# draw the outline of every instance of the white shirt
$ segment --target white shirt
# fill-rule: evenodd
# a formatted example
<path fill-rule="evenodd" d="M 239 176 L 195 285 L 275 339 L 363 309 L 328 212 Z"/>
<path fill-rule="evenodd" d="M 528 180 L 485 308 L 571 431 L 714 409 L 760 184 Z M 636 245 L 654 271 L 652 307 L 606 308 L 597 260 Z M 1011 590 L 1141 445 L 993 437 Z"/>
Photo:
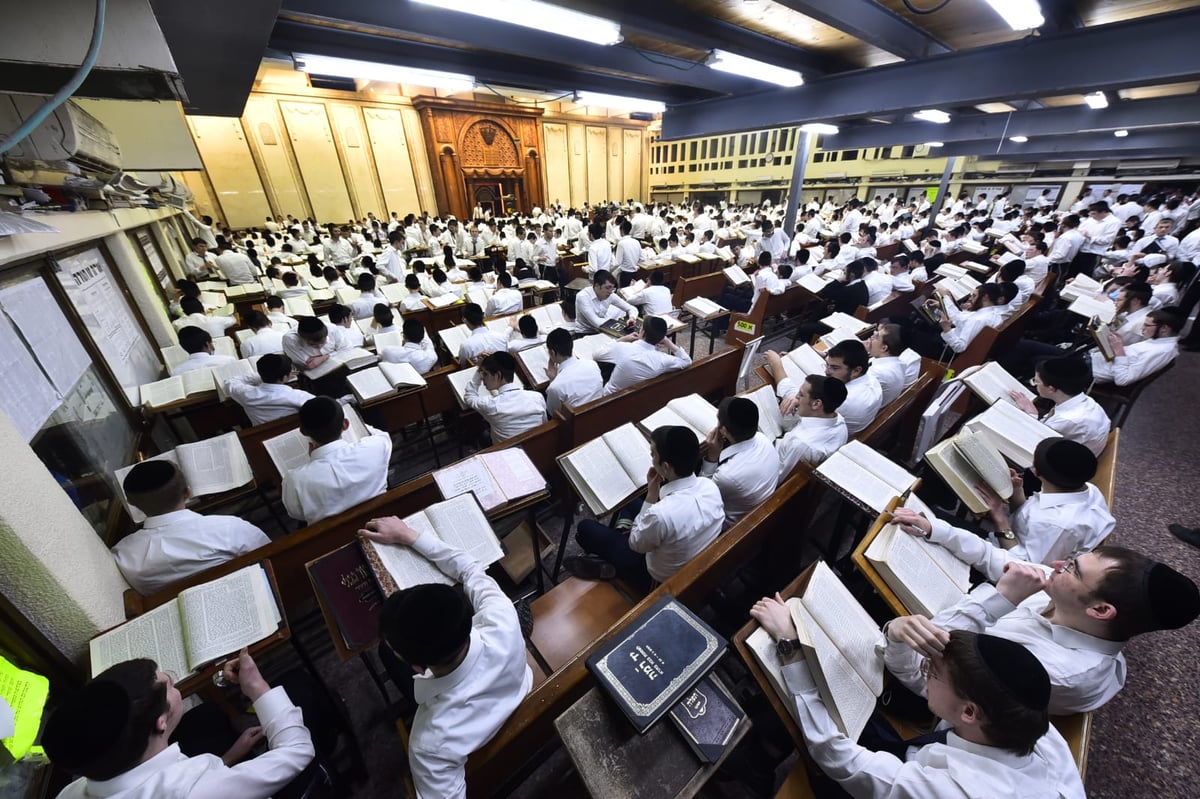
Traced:
<path fill-rule="evenodd" d="M 270 543 L 268 537 L 256 526 L 238 517 L 217 515 L 205 516 L 190 510 L 184 509 L 146 518 L 142 529 L 122 539 L 112 550 L 118 567 L 129 584 L 143 596 L 151 595 L 184 578 Z"/>
<path fill-rule="evenodd" d="M 309 462 L 297 467 L 283 477 L 281 490 L 284 506 L 292 518 L 312 523 L 336 514 L 384 493 L 387 488 L 387 475 L 392 446 L 391 438 L 387 432 L 368 427 L 371 434 L 353 443 L 340 439 L 313 449 Z"/>
<path fill-rule="evenodd" d="M 283 353 L 283 343 L 284 333 L 269 326 L 260 329 L 239 345 L 240 353 L 244 359 L 266 354 Z"/>
<path fill-rule="evenodd" d="M 1094 485 L 1088 484 L 1081 491 L 1056 493 L 1038 492 L 1028 498 L 1011 517 L 1012 530 L 1016 535 L 1018 544 L 1007 551 L 1012 558 L 1049 565 L 1058 560 L 1065 560 L 1077 551 L 1095 549 L 1115 528 L 1115 521 L 1101 492 Z"/>
<path fill-rule="evenodd" d="M 601 397 L 603 392 L 603 381 L 598 364 L 588 359 L 581 359 L 573 356 L 559 364 L 557 376 L 546 386 L 546 406 L 548 414 L 553 414 L 565 406 L 576 407 Z"/>
<path fill-rule="evenodd" d="M 670 313 L 673 309 L 673 297 L 670 289 L 665 286 L 651 285 L 645 288 L 637 299 L 637 304 L 641 306 L 644 313 L 651 315 L 661 315 Z"/>
<path fill-rule="evenodd" d="M 234 375 L 226 381 L 228 393 L 244 410 L 253 425 L 257 425 L 296 414 L 305 402 L 315 398 L 313 394 L 292 387 L 286 384 L 263 383 L 258 376 Z"/>
<path fill-rule="evenodd" d="M 507 341 L 487 328 L 482 326 L 472 330 L 470 336 L 460 345 L 458 362 L 462 365 L 468 366 L 473 364 L 480 354 L 487 352 L 507 351 Z"/>
<path fill-rule="evenodd" d="M 401 346 L 390 346 L 383 348 L 380 354 L 380 359 L 385 362 L 396 363 L 410 363 L 418 373 L 423 374 L 434 368 L 438 360 L 438 355 L 430 339 L 426 336 L 418 343 L 407 342 Z"/>
<path fill-rule="evenodd" d="M 351 302 L 349 306 L 353 318 L 357 320 L 373 316 L 375 305 L 380 304 L 389 305 L 387 299 L 373 292 L 362 292 L 359 297 Z"/>
<path fill-rule="evenodd" d="M 472 618 L 469 648 L 464 660 L 450 673 L 436 678 L 428 671 L 414 677 L 414 695 L 418 705 L 409 738 L 409 764 L 419 799 L 462 799 L 466 796 L 465 765 L 468 756 L 492 738 L 530 690 L 533 676 L 526 662 L 525 643 L 512 602 L 469 554 L 450 546 L 428 533 L 421 533 L 412 547 L 460 585 L 475 612 Z"/>
<path fill-rule="evenodd" d="M 267 318 L 271 323 L 273 328 L 278 329 L 284 332 L 297 330 L 298 324 L 297 320 L 281 312 L 276 311 L 267 313 Z"/>
<path fill-rule="evenodd" d="M 170 374 L 174 376 L 200 369 L 210 369 L 234 363 L 236 359 L 223 355 L 215 355 L 204 352 L 189 354 L 188 359 L 170 369 Z"/>
<path fill-rule="evenodd" d="M 335 267 L 341 267 L 348 266 L 352 261 L 356 253 L 354 245 L 347 238 L 340 238 L 335 241 L 331 238 L 324 241 L 323 245 L 325 262 Z"/>
<path fill-rule="evenodd" d="M 846 384 L 847 398 L 838 409 L 838 413 L 845 421 L 848 432 L 852 435 L 861 431 L 871 424 L 882 406 L 882 388 L 876 379 L 869 372 Z"/>
<path fill-rule="evenodd" d="M 615 256 L 614 267 L 616 271 L 632 273 L 636 272 L 641 255 L 641 245 L 638 240 L 631 236 L 624 236 L 617 242 Z"/>
<path fill-rule="evenodd" d="M 651 577 L 660 582 L 665 581 L 716 538 L 722 530 L 724 510 L 720 491 L 714 482 L 708 478 L 688 475 L 664 484 L 661 488 L 659 502 L 644 504 L 634 522 L 629 535 L 629 546 L 632 551 L 646 555 L 646 564 Z"/>
<path fill-rule="evenodd" d="M 328 335 L 324 343 L 319 347 L 311 346 L 296 332 L 289 332 L 284 334 L 283 343 L 283 353 L 297 366 L 304 368 L 309 359 L 334 352 L 337 348 L 337 341 L 332 335 Z"/>
<path fill-rule="evenodd" d="M 586 270 L 590 275 L 600 270 L 611 270 L 613 262 L 613 248 L 607 239 L 597 239 L 588 248 L 588 262 Z"/>
<path fill-rule="evenodd" d="M 492 295 L 488 302 L 485 312 L 486 317 L 517 313 L 524 308 L 524 299 L 522 293 L 514 288 L 498 288 Z"/>
<path fill-rule="evenodd" d="M 1124 318 L 1124 322 L 1114 330 L 1121 338 L 1126 347 L 1143 339 L 1141 332 L 1145 316 L 1153 309 L 1148 305 L 1128 313 Z"/>
<path fill-rule="evenodd" d="M 193 313 L 177 320 L 173 323 L 178 330 L 191 326 L 199 327 L 209 333 L 212 338 L 217 338 L 225 335 L 225 331 L 237 324 L 237 319 L 232 316 L 212 316 L 201 313 Z"/>
<path fill-rule="evenodd" d="M 1055 239 L 1047 255 L 1048 261 L 1052 263 L 1068 263 L 1073 260 L 1085 243 L 1085 239 L 1078 229 L 1065 229 L 1063 233 Z"/>
<path fill-rule="evenodd" d="M 1119 386 L 1129 385 L 1161 370 L 1173 361 L 1178 353 L 1178 336 L 1166 337 L 1139 341 L 1125 347 L 1125 355 L 1115 357 L 1112 362 L 1107 362 L 1099 351 L 1092 351 L 1091 358 L 1093 375 L 1096 383 L 1114 383 Z"/>
<path fill-rule="evenodd" d="M 402 282 L 407 272 L 407 264 L 402 254 L 404 244 L 400 244 L 402 248 L 398 249 L 390 245 L 385 248 L 376 265 L 379 270 L 397 282 Z"/>
<path fill-rule="evenodd" d="M 614 306 L 625 313 L 629 319 L 636 319 L 638 315 L 637 309 L 626 301 L 615 291 L 605 300 L 598 299 L 595 292 L 595 287 L 591 286 L 577 293 L 576 303 L 577 320 L 581 325 L 594 332 L 599 330 L 601 324 L 613 315 L 612 310 Z"/>
<path fill-rule="evenodd" d="M 655 346 L 641 339 L 627 342 L 616 341 L 606 349 L 596 351 L 594 355 L 595 360 L 609 362 L 616 364 L 602 394 L 606 396 L 667 372 L 685 368 L 691 363 L 691 358 L 684 349 L 676 345 L 670 354 L 662 352 Z"/>
<path fill-rule="evenodd" d="M 402 313 L 423 310 L 426 308 L 423 297 L 419 292 L 415 293 L 411 292 L 402 298 L 399 306 Z"/>
<path fill-rule="evenodd" d="M 215 260 L 217 267 L 229 284 L 250 284 L 258 282 L 257 277 L 257 271 L 249 257 L 232 249 L 217 256 Z"/>
<path fill-rule="evenodd" d="M 1120 231 L 1122 226 L 1122 219 L 1110 213 L 1099 220 L 1090 217 L 1082 221 L 1079 227 L 1079 231 L 1088 237 L 1086 241 L 1081 248 L 1082 252 L 1098 255 L 1106 251 Z"/>
<path fill-rule="evenodd" d="M 814 465 L 819 464 L 848 441 L 849 434 L 843 417 L 836 413 L 832 418 L 814 417 L 800 417 L 796 425 L 774 444 L 779 469 L 778 482 L 783 483 L 799 463 Z"/>
<path fill-rule="evenodd" d="M 1042 423 L 1066 438 L 1086 446 L 1098 457 L 1105 448 L 1111 425 L 1108 415 L 1096 401 L 1085 393 L 1080 393 L 1056 405 L 1041 419 Z"/>
<path fill-rule="evenodd" d="M 1157 252 L 1146 255 L 1141 259 L 1141 263 L 1150 267 L 1160 265 L 1176 257 L 1179 247 L 1179 240 L 1172 235 L 1162 236 L 1149 235 L 1138 240 L 1130 250 L 1130 254 L 1141 253 L 1152 244 L 1157 244 Z"/>
<path fill-rule="evenodd" d="M 909 378 L 910 370 L 899 356 L 872 357 L 868 374 L 876 380 L 881 390 L 881 407 L 887 405 L 900 396 L 906 387 L 915 382 L 916 374 Z M 917 369 L 912 371 L 919 372 L 919 359 Z"/>
<path fill-rule="evenodd" d="M 777 461 L 770 441 L 760 432 L 749 439 L 723 447 L 719 461 L 704 461 L 701 468 L 701 474 L 712 479 L 719 489 L 725 511 L 724 530 L 728 528 L 768 499 L 776 489 L 778 477 Z"/>
<path fill-rule="evenodd" d="M 499 443 L 534 428 L 546 421 L 546 400 L 542 394 L 524 389 L 516 382 L 505 383 L 493 394 L 482 387 L 482 372 L 478 370 L 464 389 L 464 402 L 477 411 L 490 424 L 493 443 Z"/>
<path fill-rule="evenodd" d="M 941 337 L 954 353 L 962 353 L 982 330 L 989 327 L 998 328 L 1003 321 L 1007 309 L 1007 305 L 989 306 L 970 311 L 958 310 L 954 303 L 944 303 L 948 314 L 954 325 L 950 330 L 942 332 Z"/>
<path fill-rule="evenodd" d="M 1037 592 L 1018 605 L 1013 605 L 990 584 L 984 582 L 955 605 L 933 616 L 932 623 L 946 630 L 964 630 L 995 635 L 1022 645 L 1037 657 L 1049 675 L 1051 687 L 1049 712 L 1056 715 L 1091 711 L 1101 707 L 1120 691 L 1126 679 L 1126 661 L 1121 651 L 1125 642 L 1102 639 L 1063 625 L 1053 623 L 1042 615 L 1051 601 L 1044 592 Z"/>
<path fill-rule="evenodd" d="M 216 262 L 215 257 L 212 253 L 208 252 L 202 257 L 193 250 L 185 256 L 185 267 L 190 278 L 199 278 L 204 276 L 208 273 L 210 269 L 216 267 Z"/>
<path fill-rule="evenodd" d="M 868 289 L 868 305 L 874 305 L 886 298 L 893 292 L 893 278 L 891 274 L 878 269 L 865 274 L 863 280 Z"/>

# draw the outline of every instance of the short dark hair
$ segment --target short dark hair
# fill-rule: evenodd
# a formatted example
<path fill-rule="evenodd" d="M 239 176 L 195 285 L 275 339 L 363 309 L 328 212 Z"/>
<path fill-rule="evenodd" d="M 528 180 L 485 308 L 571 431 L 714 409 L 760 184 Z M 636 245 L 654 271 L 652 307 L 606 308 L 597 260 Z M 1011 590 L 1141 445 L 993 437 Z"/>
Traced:
<path fill-rule="evenodd" d="M 609 270 L 600 269 L 593 276 L 593 286 L 602 286 L 610 283 L 616 286 L 617 280 Z"/>
<path fill-rule="evenodd" d="M 330 321 L 334 324 L 340 324 L 347 319 L 351 319 L 353 315 L 351 310 L 348 306 L 340 304 L 335 304 L 330 309 L 328 314 Z"/>
<path fill-rule="evenodd" d="M 665 320 L 660 317 L 654 316 L 648 316 L 643 320 L 642 327 L 642 335 L 644 340 L 649 344 L 656 345 L 662 341 L 665 337 L 667 332 L 667 324 Z"/>
<path fill-rule="evenodd" d="M 752 438 L 758 431 L 759 412 L 758 407 L 753 400 L 737 396 L 724 398 L 718 407 L 718 418 L 719 424 L 723 425 L 733 438 L 738 442 Z"/>
<path fill-rule="evenodd" d="M 275 295 L 271 295 L 266 298 L 266 307 L 269 309 L 281 309 L 285 306 L 282 298 Z"/>
<path fill-rule="evenodd" d="M 829 349 L 826 355 L 827 359 L 838 358 L 848 367 L 851 372 L 858 367 L 865 374 L 869 367 L 869 356 L 863 343 L 856 339 L 849 339 L 840 342 Z"/>
<path fill-rule="evenodd" d="M 184 350 L 190 354 L 194 354 L 206 351 L 207 347 L 212 343 L 212 336 L 205 330 L 197 326 L 189 325 L 179 330 L 178 334 L 179 344 Z"/>
<path fill-rule="evenodd" d="M 653 270 L 650 275 L 650 285 L 665 285 L 665 277 L 662 270 Z"/>
<path fill-rule="evenodd" d="M 321 396 L 308 400 L 300 409 L 300 432 L 322 446 L 339 438 L 342 434 L 345 417 L 343 407 L 333 398 Z"/>
<path fill-rule="evenodd" d="M 282 383 L 292 371 L 292 365 L 288 357 L 275 353 L 269 353 L 260 357 L 255 365 L 260 377 L 264 383 Z"/>
<path fill-rule="evenodd" d="M 877 332 L 880 339 L 891 355 L 896 356 L 904 352 L 906 348 L 903 339 L 903 332 L 900 325 L 891 323 L 882 323 L 877 326 Z"/>
<path fill-rule="evenodd" d="M 563 328 L 555 328 L 548 333 L 546 340 L 546 346 L 551 353 L 568 358 L 573 355 L 573 340 L 569 332 Z"/>
<path fill-rule="evenodd" d="M 1045 385 L 1055 388 L 1064 393 L 1073 396 L 1084 392 L 1091 384 L 1093 377 L 1090 363 L 1080 358 L 1062 357 L 1054 357 L 1039 361 L 1035 367 L 1035 372 Z"/>
<path fill-rule="evenodd" d="M 505 382 L 512 382 L 515 376 L 516 364 L 514 357 L 506 351 L 496 351 L 485 357 L 480 366 L 481 370 L 490 374 L 499 374 L 503 377 Z"/>
<path fill-rule="evenodd" d="M 995 283 L 983 283 L 976 291 L 981 298 L 986 297 L 992 305 L 997 305 L 1004 304 L 1005 300 L 1005 293 L 1001 284 Z"/>
<path fill-rule="evenodd" d="M 848 394 L 844 383 L 838 379 L 824 375 L 812 374 L 807 376 L 805 382 L 810 386 L 810 399 L 815 400 L 821 400 L 825 413 L 834 413 L 845 401 Z"/>
<path fill-rule="evenodd" d="M 520 317 L 518 321 L 518 327 L 523 336 L 530 339 L 538 335 L 538 327 L 536 319 L 532 315 L 526 314 Z"/>
<path fill-rule="evenodd" d="M 380 614 L 380 634 L 392 650 L 410 664 L 432 667 L 444 666 L 451 663 L 469 640 L 473 610 L 463 594 L 450 586 L 439 584 L 422 584 L 395 592 L 384 601 Z"/>
<path fill-rule="evenodd" d="M 403 335 L 406 342 L 413 343 L 419 343 L 425 338 L 425 330 L 423 325 L 418 319 L 404 319 L 402 327 Z"/>
<path fill-rule="evenodd" d="M 465 323 L 470 327 L 474 328 L 482 325 L 484 318 L 484 312 L 481 306 L 473 302 L 467 304 L 463 310 L 463 318 Z"/>
<path fill-rule="evenodd" d="M 198 296 L 185 295 L 180 298 L 180 308 L 184 313 L 189 315 L 195 313 L 204 314 L 204 308 L 202 303 Z"/>
<path fill-rule="evenodd" d="M 297 318 L 298 325 L 297 330 L 297 334 L 307 342 L 314 344 L 325 340 L 328 336 L 329 331 L 327 327 L 321 320 L 316 317 L 308 316 L 302 316 Z"/>
<path fill-rule="evenodd" d="M 1154 323 L 1160 325 L 1164 325 L 1171 328 L 1177 335 L 1181 330 L 1186 322 L 1186 316 L 1178 306 L 1167 306 L 1152 311 L 1146 316 Z"/>
<path fill-rule="evenodd" d="M 1002 282 L 1012 282 L 1018 277 L 1024 274 L 1026 270 L 1026 263 L 1020 259 L 1014 259 L 1001 266 L 999 270 L 999 280 Z"/>
<path fill-rule="evenodd" d="M 357 288 L 363 292 L 369 292 L 374 290 L 376 286 L 376 281 L 374 275 L 368 272 L 360 274 L 357 280 Z"/>
<path fill-rule="evenodd" d="M 404 285 L 407 290 L 411 291 L 420 289 L 420 280 L 416 274 L 410 274 L 405 277 Z"/>
<path fill-rule="evenodd" d="M 373 319 L 381 326 L 390 326 L 394 324 L 394 316 L 390 307 L 383 303 L 377 303 L 373 309 Z"/>
<path fill-rule="evenodd" d="M 255 310 L 251 310 L 245 317 L 245 321 L 248 327 L 255 331 L 270 326 L 271 322 L 263 312 Z"/>
<path fill-rule="evenodd" d="M 502 288 L 511 288 L 513 284 L 513 277 L 508 271 L 501 271 L 497 278 L 497 281 Z"/>
<path fill-rule="evenodd" d="M 188 486 L 182 471 L 171 462 L 166 460 L 148 460 L 137 464 L 126 474 L 122 484 L 122 488 L 129 503 L 137 507 L 147 516 L 156 516 L 176 510 L 186 497 Z"/>
<path fill-rule="evenodd" d="M 696 475 L 699 465 L 699 442 L 695 434 L 690 428 L 679 426 L 661 426 L 652 431 L 651 437 L 660 460 L 670 465 L 678 476 Z"/>

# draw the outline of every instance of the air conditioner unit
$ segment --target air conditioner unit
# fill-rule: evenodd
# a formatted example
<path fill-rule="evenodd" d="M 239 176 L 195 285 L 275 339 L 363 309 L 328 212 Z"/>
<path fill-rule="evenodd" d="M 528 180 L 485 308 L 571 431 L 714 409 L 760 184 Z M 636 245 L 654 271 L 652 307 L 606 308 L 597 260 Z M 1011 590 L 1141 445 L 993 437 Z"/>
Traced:
<path fill-rule="evenodd" d="M 1032 175 L 1036 169 L 1036 165 L 1028 164 L 1003 164 L 995 169 L 995 174 L 1018 175 Z"/>
<path fill-rule="evenodd" d="M 73 101 L 68 101 L 59 107 L 28 136 L 5 154 L 10 159 L 50 162 L 67 161 L 85 170 L 110 176 L 120 170 L 122 153 L 112 132 L 97 119 Z M 45 103 L 46 99 L 40 95 L 0 95 L 0 134 L 11 134 L 26 119 Z"/>
<path fill-rule="evenodd" d="M 913 145 L 913 157 L 929 157 L 931 148 L 927 144 Z"/>
<path fill-rule="evenodd" d="M 1177 169 L 1182 161 L 1178 159 L 1164 160 L 1128 161 L 1120 162 L 1117 167 L 1117 172 L 1169 172 Z"/>

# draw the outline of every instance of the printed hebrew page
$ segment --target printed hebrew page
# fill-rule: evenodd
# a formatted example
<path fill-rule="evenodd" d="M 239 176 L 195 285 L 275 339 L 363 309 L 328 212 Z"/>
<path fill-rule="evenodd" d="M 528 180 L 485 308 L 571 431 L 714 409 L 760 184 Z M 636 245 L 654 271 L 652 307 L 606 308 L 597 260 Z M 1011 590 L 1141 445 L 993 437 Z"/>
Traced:
<path fill-rule="evenodd" d="M 628 423 L 603 435 L 603 439 L 635 486 L 640 487 L 646 485 L 646 476 L 652 464 L 649 440 L 635 429 L 632 424 Z"/>
<path fill-rule="evenodd" d="M 131 659 L 144 658 L 153 659 L 162 671 L 170 671 L 181 679 L 190 672 L 179 615 L 179 607 L 176 601 L 171 601 L 92 639 L 89 645 L 92 677 L 97 675 L 111 666 Z"/>
<path fill-rule="evenodd" d="M 394 389 L 380 367 L 374 367 L 347 375 L 347 381 L 360 401 L 365 402 L 394 393 Z"/>
<path fill-rule="evenodd" d="M 309 461 L 309 453 L 310 441 L 297 429 L 293 429 L 279 436 L 264 441 L 263 446 L 280 476 L 284 477 L 297 467 Z"/>
<path fill-rule="evenodd" d="M 851 740 L 857 740 L 875 708 L 877 693 L 871 690 L 845 655 L 823 629 L 821 625 L 808 611 L 804 604 L 792 607 L 793 618 L 798 629 L 805 628 L 808 636 L 806 657 L 815 654 L 816 664 L 809 663 L 811 672 L 830 713 L 835 721 Z"/>
<path fill-rule="evenodd" d="M 391 386 L 398 387 L 426 386 L 427 382 L 409 362 L 393 363 L 383 362 L 378 367 Z"/>
<path fill-rule="evenodd" d="M 911 488 L 917 479 L 902 467 L 892 461 L 869 446 L 859 441 L 852 440 L 839 451 L 849 457 L 865 469 L 892 487 L 898 495 Z"/>
<path fill-rule="evenodd" d="M 639 422 L 639 426 L 648 434 L 663 426 L 682 426 L 691 429 L 701 438 L 698 429 L 692 425 L 678 413 L 676 408 L 667 405 Z"/>
<path fill-rule="evenodd" d="M 518 446 L 497 451 L 481 453 L 479 456 L 508 501 L 515 500 L 542 491 L 546 488 L 546 480 L 534 465 L 525 451 Z"/>
<path fill-rule="evenodd" d="M 522 361 L 531 380 L 534 384 L 539 386 L 550 381 L 546 370 L 549 363 L 549 354 L 547 348 L 534 346 L 518 352 L 516 357 Z"/>
<path fill-rule="evenodd" d="M 574 486 L 586 501 L 593 513 L 600 514 L 611 510 L 637 490 L 638 485 L 631 480 L 624 467 L 610 448 L 605 438 L 598 438 L 563 457 L 563 464 L 569 468 L 564 469 Z"/>
<path fill-rule="evenodd" d="M 486 511 L 504 504 L 506 497 L 483 462 L 478 457 L 471 457 L 464 460 L 433 472 L 433 477 L 443 497 L 448 499 L 473 492 Z"/>
<path fill-rule="evenodd" d="M 187 399 L 182 376 L 174 376 L 152 383 L 146 384 L 141 387 L 141 399 L 143 404 L 152 409 L 166 406 Z"/>
<path fill-rule="evenodd" d="M 262 566 L 255 564 L 213 581 L 182 591 L 177 598 L 190 670 L 268 637 L 278 629 L 281 616 Z"/>
<path fill-rule="evenodd" d="M 376 544 L 367 541 L 366 546 L 373 547 L 384 567 L 400 589 L 427 583 L 451 585 L 455 582 L 442 573 L 436 566 L 409 547 L 389 544 Z M 437 534 L 425 513 L 419 512 L 403 519 L 409 526 L 421 533 Z"/>
<path fill-rule="evenodd" d="M 688 424 L 692 429 L 696 431 L 701 441 L 718 425 L 717 414 L 717 408 L 699 395 L 695 393 L 671 400 L 669 404 Z"/>
<path fill-rule="evenodd" d="M 942 610 L 957 603 L 964 593 L 940 567 L 935 560 L 935 552 L 949 552 L 939 545 L 929 543 L 900 531 L 896 525 L 890 524 L 883 528 L 866 552 L 867 558 L 877 564 L 886 581 L 903 599 L 905 607 L 911 612 L 931 617 Z"/>
<path fill-rule="evenodd" d="M 742 395 L 755 403 L 758 408 L 759 430 L 770 440 L 777 439 L 783 432 L 783 419 L 779 407 L 779 401 L 770 385 L 764 385 L 753 391 Z"/>
<path fill-rule="evenodd" d="M 882 693 L 884 666 L 876 647 L 886 645 L 886 640 L 878 625 L 826 564 L 818 561 L 803 595 L 803 604 L 826 632 L 834 636 L 838 647 L 876 696 Z"/>
<path fill-rule="evenodd" d="M 215 494 L 235 489 L 248 483 L 254 478 L 237 432 L 230 432 L 204 441 L 181 445 L 176 448 L 176 456 L 193 495 Z"/>
<path fill-rule="evenodd" d="M 425 512 L 440 538 L 448 544 L 467 552 L 482 565 L 487 566 L 501 559 L 504 553 L 490 523 L 474 499 L 468 495 L 463 495 L 429 506 Z"/>
<path fill-rule="evenodd" d="M 822 462 L 816 469 L 816 473 L 824 477 L 831 483 L 859 500 L 877 513 L 885 512 L 890 501 L 901 493 L 894 490 L 892 486 L 865 469 L 839 450 Z"/>

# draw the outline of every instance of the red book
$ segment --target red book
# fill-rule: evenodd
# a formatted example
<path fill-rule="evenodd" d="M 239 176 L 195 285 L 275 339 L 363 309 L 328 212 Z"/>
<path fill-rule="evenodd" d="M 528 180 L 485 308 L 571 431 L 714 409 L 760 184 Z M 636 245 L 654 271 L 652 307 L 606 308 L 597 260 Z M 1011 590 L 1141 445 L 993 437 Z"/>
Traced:
<path fill-rule="evenodd" d="M 357 542 L 352 542 L 307 565 L 310 578 L 329 616 L 335 623 L 347 649 L 355 651 L 366 648 L 379 638 L 379 616 L 382 603 L 382 598 L 362 550 Z"/>

